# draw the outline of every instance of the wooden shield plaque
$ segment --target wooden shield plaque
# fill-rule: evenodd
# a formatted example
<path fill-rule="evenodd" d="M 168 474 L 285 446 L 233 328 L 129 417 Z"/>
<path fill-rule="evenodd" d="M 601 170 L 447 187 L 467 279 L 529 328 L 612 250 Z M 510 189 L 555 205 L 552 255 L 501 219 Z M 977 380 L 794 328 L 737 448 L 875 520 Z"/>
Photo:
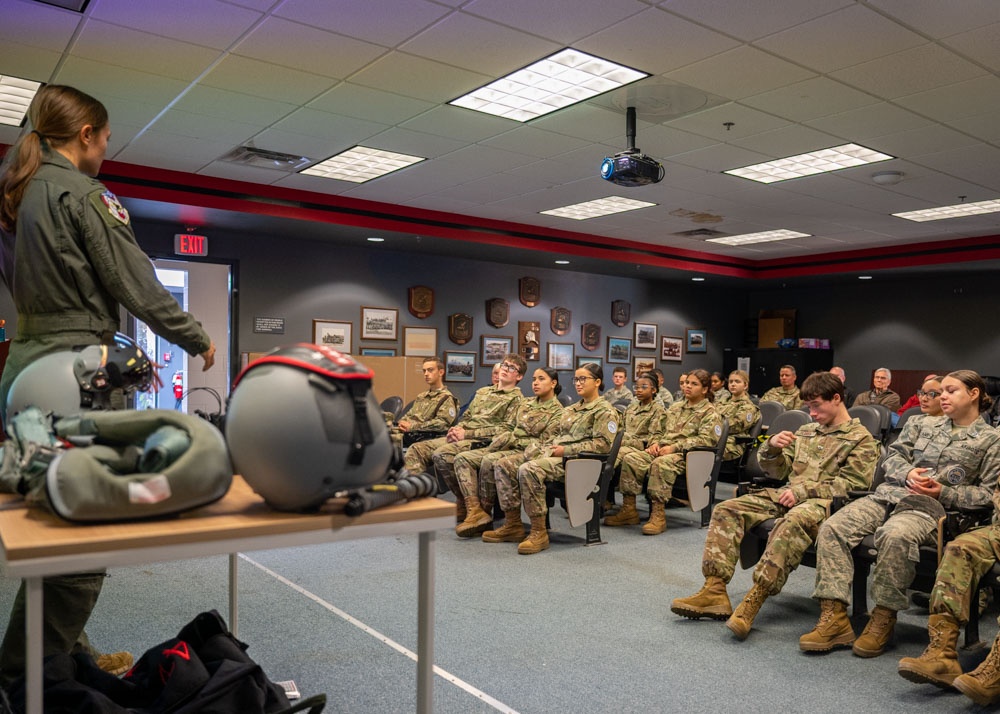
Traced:
<path fill-rule="evenodd" d="M 631 308 L 630 303 L 624 300 L 613 300 L 611 308 L 611 322 L 617 326 L 622 327 L 628 324 L 630 320 L 630 312 Z"/>
<path fill-rule="evenodd" d="M 539 361 L 540 357 L 540 323 L 532 321 L 524 321 L 518 323 L 518 342 L 517 349 L 519 354 L 527 361 Z"/>
<path fill-rule="evenodd" d="M 433 313 L 434 305 L 434 294 L 432 288 L 425 286 L 413 286 L 408 289 L 408 309 L 411 314 L 420 319 L 426 318 Z"/>
<path fill-rule="evenodd" d="M 599 347 L 601 339 L 601 326 L 595 323 L 584 323 L 581 329 L 581 343 L 584 348 L 590 351 L 594 351 Z"/>
<path fill-rule="evenodd" d="M 557 335 L 561 336 L 565 335 L 569 332 L 571 324 L 571 312 L 568 308 L 562 307 L 556 307 L 551 310 L 551 320 L 550 325 L 553 332 Z"/>
<path fill-rule="evenodd" d="M 524 277 L 519 280 L 519 296 L 521 303 L 528 307 L 534 307 L 540 302 L 540 280 L 533 277 Z"/>
<path fill-rule="evenodd" d="M 486 300 L 486 319 L 489 324 L 497 329 L 506 326 L 509 320 L 509 304 L 507 300 L 497 297 Z"/>
<path fill-rule="evenodd" d="M 449 316 L 449 339 L 456 344 L 461 345 L 465 344 L 472 339 L 473 331 L 473 316 L 463 313 L 456 313 Z"/>

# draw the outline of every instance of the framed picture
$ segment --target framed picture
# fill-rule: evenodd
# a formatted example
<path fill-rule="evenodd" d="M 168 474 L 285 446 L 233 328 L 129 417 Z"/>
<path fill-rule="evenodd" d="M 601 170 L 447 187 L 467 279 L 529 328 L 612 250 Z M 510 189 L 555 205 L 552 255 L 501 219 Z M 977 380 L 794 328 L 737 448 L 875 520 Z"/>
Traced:
<path fill-rule="evenodd" d="M 632 340 L 627 338 L 613 337 L 607 337 L 607 362 L 610 364 L 631 364 L 632 359 L 631 354 Z"/>
<path fill-rule="evenodd" d="M 431 357 L 436 356 L 437 336 L 437 328 L 419 327 L 403 327 L 403 352 L 404 356 L 416 356 Z"/>
<path fill-rule="evenodd" d="M 587 363 L 594 363 L 603 368 L 603 358 L 598 356 L 580 355 L 576 357 L 576 369 Z"/>
<path fill-rule="evenodd" d="M 557 343 L 549 342 L 547 346 L 548 352 L 547 366 L 552 369 L 559 370 L 572 370 L 574 367 L 574 343 Z"/>
<path fill-rule="evenodd" d="M 444 351 L 445 373 L 445 381 L 456 382 L 475 382 L 476 355 L 474 352 Z"/>
<path fill-rule="evenodd" d="M 687 352 L 692 353 L 702 353 L 707 352 L 707 339 L 705 330 L 697 329 L 689 329 L 686 331 L 687 339 Z"/>
<path fill-rule="evenodd" d="M 501 363 L 505 355 L 510 354 L 513 350 L 513 337 L 509 336 L 491 335 L 481 335 L 480 366 L 490 366 Z"/>
<path fill-rule="evenodd" d="M 390 308 L 361 307 L 361 340 L 396 340 L 398 336 L 398 310 Z"/>
<path fill-rule="evenodd" d="M 352 352 L 352 334 L 353 326 L 351 322 L 328 320 L 312 319 L 312 343 L 329 347 L 338 351 L 348 354 Z"/>
<path fill-rule="evenodd" d="M 396 348 L 383 348 L 361 347 L 360 352 L 361 356 L 374 356 L 395 357 L 397 353 Z"/>
<path fill-rule="evenodd" d="M 634 358 L 633 382 L 641 376 L 656 368 L 656 361 L 654 356 L 638 356 Z"/>
<path fill-rule="evenodd" d="M 681 337 L 667 336 L 663 336 L 661 340 L 661 359 L 664 361 L 673 361 L 678 362 L 682 361 L 683 347 L 683 340 Z"/>
<path fill-rule="evenodd" d="M 657 346 L 657 325 L 652 323 L 634 322 L 634 349 L 651 349 L 655 350 Z"/>

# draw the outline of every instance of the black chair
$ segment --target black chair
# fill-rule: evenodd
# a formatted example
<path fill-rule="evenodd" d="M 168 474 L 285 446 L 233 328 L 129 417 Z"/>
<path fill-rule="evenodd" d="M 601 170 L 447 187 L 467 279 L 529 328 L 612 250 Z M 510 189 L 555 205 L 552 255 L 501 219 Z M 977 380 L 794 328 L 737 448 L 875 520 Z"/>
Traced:
<path fill-rule="evenodd" d="M 880 428 L 881 434 L 880 441 L 884 444 L 888 438 L 890 432 L 892 428 L 892 419 L 894 412 L 884 405 L 880 404 L 865 405 L 873 408 L 878 414 L 880 418 Z"/>
<path fill-rule="evenodd" d="M 728 436 L 728 422 L 727 418 L 722 418 L 720 435 L 715 447 L 696 447 L 686 452 L 685 457 L 685 493 L 689 483 L 702 483 L 702 488 L 708 490 L 708 504 L 701 509 L 701 527 L 708 527 L 715 501 L 715 494 Z M 687 504 L 692 510 L 696 510 L 697 499 L 692 498 L 693 494 L 688 493 L 688 499 L 681 499 L 675 495 L 671 498 Z"/>
<path fill-rule="evenodd" d="M 879 412 L 871 405 L 860 405 L 849 408 L 847 413 L 853 418 L 857 418 L 875 439 L 881 441 L 882 439 L 882 418 Z"/>
<path fill-rule="evenodd" d="M 734 443 L 744 446 L 741 456 L 737 459 L 724 460 L 721 465 L 719 473 L 719 481 L 737 484 L 744 480 L 743 475 L 752 449 L 759 439 L 763 428 L 762 419 L 758 418 L 747 433 L 734 436 Z"/>
<path fill-rule="evenodd" d="M 781 403 L 767 400 L 758 403 L 761 414 L 761 420 L 762 424 L 761 431 L 766 434 L 773 420 L 780 414 L 786 411 L 784 406 Z"/>
<path fill-rule="evenodd" d="M 402 413 L 403 402 L 401 396 L 390 396 L 382 401 L 380 407 L 383 412 L 387 412 L 393 414 L 393 421 L 398 421 Z"/>
<path fill-rule="evenodd" d="M 574 399 L 573 395 L 568 392 L 561 392 L 557 397 L 558 401 L 565 407 L 569 406 L 573 403 Z"/>
<path fill-rule="evenodd" d="M 912 407 L 903 412 L 896 424 L 890 431 L 889 436 L 886 441 L 886 446 L 887 446 L 896 440 L 901 432 L 907 421 L 912 417 L 922 415 L 922 411 L 919 406 Z"/>

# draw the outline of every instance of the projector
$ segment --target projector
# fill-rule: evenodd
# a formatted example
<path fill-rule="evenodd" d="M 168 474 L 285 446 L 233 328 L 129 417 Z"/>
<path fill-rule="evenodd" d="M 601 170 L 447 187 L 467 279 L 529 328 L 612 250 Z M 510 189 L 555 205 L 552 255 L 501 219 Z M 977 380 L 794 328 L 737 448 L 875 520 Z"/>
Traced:
<path fill-rule="evenodd" d="M 635 151 L 625 151 L 616 154 L 612 157 L 606 157 L 601 164 L 600 173 L 602 178 L 621 186 L 641 186 L 659 182 L 664 176 L 664 170 L 661 164 L 650 157 Z"/>

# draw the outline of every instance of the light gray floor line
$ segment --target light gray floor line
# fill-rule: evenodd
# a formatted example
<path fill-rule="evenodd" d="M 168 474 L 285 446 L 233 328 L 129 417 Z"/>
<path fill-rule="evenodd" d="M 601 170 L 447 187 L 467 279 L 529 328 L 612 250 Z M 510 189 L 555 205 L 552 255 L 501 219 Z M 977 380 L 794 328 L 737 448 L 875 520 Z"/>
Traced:
<path fill-rule="evenodd" d="M 413 652 L 337 607 L 244 554 L 240 553 L 239 557 L 281 583 L 309 599 L 354 626 L 412 660 L 417 662 L 417 655 Z M 433 668 L 434 673 L 457 687 L 481 700 L 504 714 L 519 714 L 516 710 L 436 665 Z"/>

